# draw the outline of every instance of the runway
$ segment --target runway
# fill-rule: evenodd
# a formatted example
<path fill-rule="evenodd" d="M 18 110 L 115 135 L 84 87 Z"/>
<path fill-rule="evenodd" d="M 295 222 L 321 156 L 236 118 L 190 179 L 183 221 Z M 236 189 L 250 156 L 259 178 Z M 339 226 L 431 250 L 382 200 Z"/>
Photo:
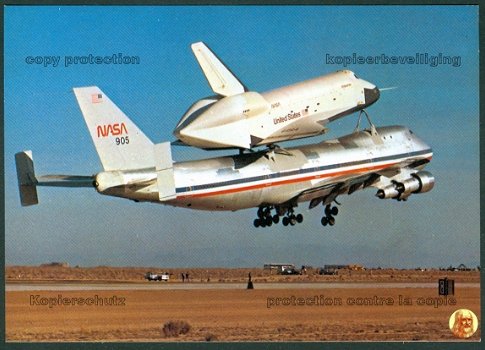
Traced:
<path fill-rule="evenodd" d="M 23 291 L 91 291 L 128 290 L 132 291 L 157 290 L 240 290 L 248 288 L 246 283 L 182 283 L 160 282 L 128 283 L 91 283 L 69 282 L 63 282 L 59 283 L 6 283 L 6 292 Z M 431 283 L 349 283 L 345 282 L 341 283 L 324 283 L 320 282 L 314 283 L 260 283 L 254 282 L 254 289 L 262 290 L 307 289 L 366 289 L 371 288 L 380 289 L 411 288 L 409 289 L 424 288 L 438 288 L 438 281 Z M 454 288 L 480 288 L 480 283 L 456 283 Z"/>
<path fill-rule="evenodd" d="M 455 283 L 454 294 L 447 297 L 438 295 L 438 281 L 416 283 L 322 282 L 254 282 L 254 290 L 246 290 L 247 283 L 201 282 L 135 282 L 115 283 L 77 280 L 68 282 L 21 282 L 7 283 L 5 292 L 6 340 L 12 341 L 56 342 L 60 341 L 129 342 L 164 342 L 168 341 L 205 342 L 212 340 L 224 342 L 257 341 L 456 341 L 449 327 L 450 316 L 459 308 L 466 308 L 480 315 L 480 283 Z M 185 322 L 190 326 L 190 333 L 178 336 L 166 336 L 161 328 L 178 320 Z M 479 331 L 469 341 L 480 341 Z"/>

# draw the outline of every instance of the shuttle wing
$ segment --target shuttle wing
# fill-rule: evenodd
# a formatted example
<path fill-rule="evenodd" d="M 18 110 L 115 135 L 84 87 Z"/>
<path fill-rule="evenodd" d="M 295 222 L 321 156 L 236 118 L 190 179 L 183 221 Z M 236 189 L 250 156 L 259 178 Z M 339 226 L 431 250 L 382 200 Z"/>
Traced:
<path fill-rule="evenodd" d="M 224 96 L 230 96 L 242 93 L 246 91 L 245 87 L 203 42 L 198 42 L 191 45 L 191 47 L 197 60 L 213 91 L 217 94 Z"/>

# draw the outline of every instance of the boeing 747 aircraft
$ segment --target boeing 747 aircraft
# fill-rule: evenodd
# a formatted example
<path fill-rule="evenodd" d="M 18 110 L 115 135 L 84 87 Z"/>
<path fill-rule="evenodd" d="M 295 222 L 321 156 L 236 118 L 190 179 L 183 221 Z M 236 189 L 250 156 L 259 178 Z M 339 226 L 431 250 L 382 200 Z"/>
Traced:
<path fill-rule="evenodd" d="M 433 188 L 435 180 L 432 174 L 422 169 L 432 160 L 433 153 L 430 147 L 405 126 L 373 127 L 320 143 L 285 149 L 262 150 L 257 152 L 175 163 L 172 159 L 170 142 L 155 144 L 97 87 L 74 88 L 74 92 L 104 169 L 93 176 L 54 175 L 36 176 L 31 150 L 15 154 L 21 202 L 25 206 L 38 204 L 37 186 L 84 187 L 94 188 L 101 194 L 129 199 L 138 202 L 151 202 L 191 209 L 234 211 L 249 208 L 257 208 L 257 216 L 254 220 L 255 227 L 266 227 L 281 222 L 286 226 L 302 222 L 303 216 L 295 210 L 301 202 L 309 202 L 310 209 L 322 205 L 323 210 L 322 225 L 334 225 L 338 207 L 334 205 L 338 196 L 348 195 L 358 190 L 374 187 L 378 198 L 404 201 L 412 194 L 428 192 Z"/>

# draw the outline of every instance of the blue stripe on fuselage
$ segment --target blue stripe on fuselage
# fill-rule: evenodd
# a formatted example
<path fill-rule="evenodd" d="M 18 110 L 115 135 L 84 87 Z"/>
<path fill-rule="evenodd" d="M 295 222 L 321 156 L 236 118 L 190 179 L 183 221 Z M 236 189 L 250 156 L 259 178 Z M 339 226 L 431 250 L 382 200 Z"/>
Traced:
<path fill-rule="evenodd" d="M 270 174 L 224 181 L 192 186 L 190 187 L 184 187 L 176 188 L 176 193 L 180 194 L 199 190 L 210 189 L 254 182 L 271 179 L 277 179 L 302 174 L 331 170 L 345 167 L 368 164 L 386 161 L 395 159 L 418 156 L 430 153 L 433 153 L 431 148 L 425 150 L 413 152 L 375 158 L 356 161 L 327 165 L 309 168 L 304 168 L 295 170 L 278 172 Z"/>

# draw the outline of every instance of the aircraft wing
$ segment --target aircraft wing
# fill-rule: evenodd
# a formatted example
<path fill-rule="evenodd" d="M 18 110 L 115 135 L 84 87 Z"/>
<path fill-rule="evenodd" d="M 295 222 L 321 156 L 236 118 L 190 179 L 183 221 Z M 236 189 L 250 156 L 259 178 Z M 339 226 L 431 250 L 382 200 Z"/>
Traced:
<path fill-rule="evenodd" d="M 326 183 L 320 186 L 317 185 L 312 188 L 302 192 L 293 198 L 290 202 L 303 202 L 310 201 L 309 209 L 311 209 L 322 203 L 325 205 L 329 204 L 335 200 L 340 194 L 350 194 L 360 189 L 366 188 L 371 185 L 380 178 L 380 175 L 373 173 L 345 179 L 331 183 Z"/>
<path fill-rule="evenodd" d="M 301 202 L 310 201 L 310 210 L 321 203 L 325 205 L 329 204 L 342 194 L 351 194 L 356 191 L 370 186 L 379 189 L 383 189 L 396 182 L 400 182 L 410 178 L 422 168 L 429 161 L 425 160 L 401 164 L 372 173 L 365 174 L 360 176 L 344 179 L 331 183 L 326 183 L 321 186 L 316 186 L 301 193 L 294 197 L 290 202 Z"/>
<path fill-rule="evenodd" d="M 217 94 L 224 96 L 230 96 L 243 93 L 247 90 L 242 83 L 237 78 L 207 46 L 202 42 L 198 42 L 191 45 L 194 54 L 199 64 L 213 91 Z"/>

